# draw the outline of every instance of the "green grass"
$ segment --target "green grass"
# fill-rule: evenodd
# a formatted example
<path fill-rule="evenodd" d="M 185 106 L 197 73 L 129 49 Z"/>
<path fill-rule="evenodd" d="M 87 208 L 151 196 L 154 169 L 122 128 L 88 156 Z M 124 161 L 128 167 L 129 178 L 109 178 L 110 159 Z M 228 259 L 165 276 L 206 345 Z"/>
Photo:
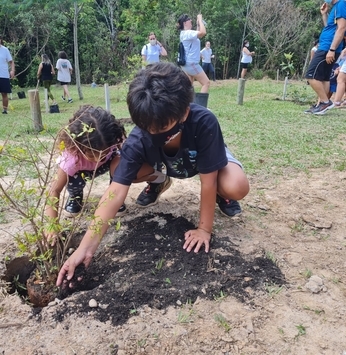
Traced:
<path fill-rule="evenodd" d="M 247 173 L 251 175 L 271 176 L 289 174 L 299 171 L 307 171 L 312 168 L 319 168 L 326 167 L 341 171 L 346 169 L 346 151 L 343 143 L 346 129 L 345 110 L 331 110 L 321 116 L 303 114 L 303 111 L 309 106 L 310 102 L 303 106 L 293 103 L 290 99 L 290 92 L 294 92 L 295 97 L 301 93 L 305 101 L 313 100 L 314 96 L 312 89 L 303 82 L 290 82 L 288 90 L 288 96 L 286 101 L 282 101 L 283 83 L 270 80 L 247 80 L 245 86 L 244 105 L 237 105 L 237 96 L 238 82 L 234 80 L 228 80 L 211 86 L 208 106 L 218 118 L 224 134 L 225 141 L 233 153 L 242 162 Z M 70 91 L 74 101 L 71 105 L 61 100 L 62 88 L 58 85 L 51 90 L 59 102 L 60 114 L 46 114 L 43 99 L 43 88 L 40 89 L 40 98 L 44 131 L 39 133 L 40 137 L 52 139 L 61 127 L 65 125 L 81 104 L 91 104 L 105 108 L 104 87 L 91 88 L 90 86 L 82 86 L 84 99 L 79 101 L 76 86 L 70 86 Z M 1 117 L 2 121 L 0 128 L 0 146 L 9 136 L 13 142 L 20 142 L 27 137 L 35 139 L 33 129 L 28 98 L 19 101 L 14 91 L 10 107 L 9 115 Z M 126 102 L 128 84 L 123 84 L 115 87 L 110 87 L 111 111 L 117 118 L 129 118 Z M 127 124 L 126 129 L 130 131 L 132 126 Z M 199 91 L 198 84 L 195 91 Z"/>

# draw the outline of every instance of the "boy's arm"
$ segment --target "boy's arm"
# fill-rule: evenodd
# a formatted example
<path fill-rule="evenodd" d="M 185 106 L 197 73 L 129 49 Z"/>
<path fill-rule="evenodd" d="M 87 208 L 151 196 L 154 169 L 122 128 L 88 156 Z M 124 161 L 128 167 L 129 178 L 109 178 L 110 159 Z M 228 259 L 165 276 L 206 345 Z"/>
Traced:
<path fill-rule="evenodd" d="M 209 243 L 210 241 L 214 218 L 217 189 L 217 183 L 218 171 L 207 174 L 200 174 L 201 186 L 200 216 L 198 227 L 196 230 L 191 230 L 185 233 L 185 242 L 183 247 L 189 253 L 194 247 L 194 252 L 197 253 L 204 244 L 205 246 L 205 251 L 208 252 L 209 250 Z"/>
<path fill-rule="evenodd" d="M 75 268 L 82 263 L 88 268 L 92 258 L 109 226 L 110 219 L 113 219 L 120 207 L 123 203 L 130 187 L 113 182 L 112 182 L 102 197 L 96 210 L 94 216 L 94 218 L 82 240 L 79 246 L 76 250 L 63 265 L 59 273 L 56 285 L 60 286 L 67 275 L 67 280 L 71 280 L 74 274 Z"/>

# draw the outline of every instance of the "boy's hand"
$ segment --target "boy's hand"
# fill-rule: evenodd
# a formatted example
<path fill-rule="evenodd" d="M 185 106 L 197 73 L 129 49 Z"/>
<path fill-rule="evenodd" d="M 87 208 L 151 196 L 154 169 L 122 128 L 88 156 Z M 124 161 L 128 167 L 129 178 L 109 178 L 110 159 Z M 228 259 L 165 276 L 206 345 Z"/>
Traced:
<path fill-rule="evenodd" d="M 205 252 L 209 252 L 209 246 L 211 238 L 211 234 L 206 231 L 202 229 L 197 229 L 193 230 L 190 230 L 185 233 L 185 242 L 183 246 L 183 250 L 184 249 L 188 252 L 190 252 L 194 247 L 194 252 L 197 253 L 203 245 L 204 243 L 205 247 Z"/>

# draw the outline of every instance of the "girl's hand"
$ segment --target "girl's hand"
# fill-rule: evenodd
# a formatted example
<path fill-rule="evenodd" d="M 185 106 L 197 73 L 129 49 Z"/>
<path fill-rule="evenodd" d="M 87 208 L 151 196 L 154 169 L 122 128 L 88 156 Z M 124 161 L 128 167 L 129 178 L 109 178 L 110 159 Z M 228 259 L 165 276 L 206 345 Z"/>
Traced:
<path fill-rule="evenodd" d="M 203 245 L 204 243 L 205 247 L 205 252 L 209 252 L 209 246 L 211 238 L 211 233 L 199 228 L 198 228 L 194 230 L 190 230 L 185 233 L 185 242 L 183 246 L 183 250 L 184 249 L 188 252 L 190 252 L 194 247 L 194 252 L 197 253 Z"/>

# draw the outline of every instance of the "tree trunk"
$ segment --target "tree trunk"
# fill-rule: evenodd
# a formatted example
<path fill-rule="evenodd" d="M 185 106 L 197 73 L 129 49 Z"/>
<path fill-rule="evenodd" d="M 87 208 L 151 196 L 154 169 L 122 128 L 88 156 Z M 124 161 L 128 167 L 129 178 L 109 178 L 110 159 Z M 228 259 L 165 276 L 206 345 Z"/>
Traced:
<path fill-rule="evenodd" d="M 74 56 L 75 66 L 76 84 L 78 92 L 79 98 L 81 100 L 83 99 L 83 95 L 81 86 L 80 73 L 79 62 L 78 41 L 78 32 L 77 34 L 78 28 L 78 16 L 80 9 L 78 9 L 78 6 L 76 0 L 74 3 L 74 16 L 73 27 L 74 47 Z"/>

